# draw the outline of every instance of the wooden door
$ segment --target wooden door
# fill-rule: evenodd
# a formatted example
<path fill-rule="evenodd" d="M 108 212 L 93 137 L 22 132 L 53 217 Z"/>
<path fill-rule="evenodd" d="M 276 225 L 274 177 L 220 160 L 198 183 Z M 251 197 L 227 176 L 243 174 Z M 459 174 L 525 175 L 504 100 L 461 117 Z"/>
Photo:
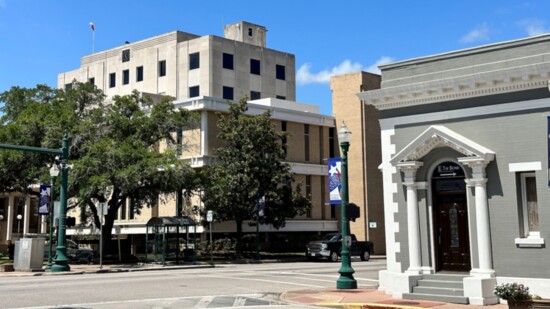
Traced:
<path fill-rule="evenodd" d="M 439 246 L 438 255 L 438 270 L 449 271 L 471 271 L 470 258 L 467 206 L 465 201 L 464 194 L 456 195 L 439 196 L 437 208 L 437 221 L 436 240 Z"/>

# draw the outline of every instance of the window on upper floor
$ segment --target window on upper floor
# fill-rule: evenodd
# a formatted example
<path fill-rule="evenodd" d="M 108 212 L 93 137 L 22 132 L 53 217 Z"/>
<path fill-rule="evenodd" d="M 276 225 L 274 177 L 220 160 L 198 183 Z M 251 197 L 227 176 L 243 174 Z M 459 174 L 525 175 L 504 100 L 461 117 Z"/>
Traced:
<path fill-rule="evenodd" d="M 166 60 L 162 60 L 158 62 L 159 77 L 167 76 L 166 75 Z"/>
<path fill-rule="evenodd" d="M 126 62 L 130 61 L 130 50 L 128 49 L 122 51 L 122 62 Z"/>
<path fill-rule="evenodd" d="M 95 85 L 95 78 L 93 77 L 88 79 L 88 83 L 92 85 Z"/>
<path fill-rule="evenodd" d="M 311 161 L 310 160 L 310 129 L 309 124 L 304 124 L 304 160 L 307 162 Z"/>
<path fill-rule="evenodd" d="M 281 65 L 276 65 L 276 79 L 283 80 L 285 80 L 286 79 L 285 66 Z"/>
<path fill-rule="evenodd" d="M 234 92 L 233 87 L 231 87 L 223 86 L 222 93 L 223 100 L 224 99 L 229 100 L 233 100 L 234 96 Z"/>
<path fill-rule="evenodd" d="M 196 53 L 189 54 L 189 70 L 197 69 L 200 68 L 200 55 L 198 52 Z"/>
<path fill-rule="evenodd" d="M 222 60 L 223 64 L 222 64 L 224 69 L 234 70 L 233 58 L 233 54 L 223 53 L 223 58 Z"/>
<path fill-rule="evenodd" d="M 140 66 L 136 68 L 136 82 L 140 82 L 143 81 L 143 76 L 144 78 L 143 74 L 144 74 L 143 66 Z"/>
<path fill-rule="evenodd" d="M 252 74 L 259 75 L 261 74 L 260 61 L 261 60 L 254 59 L 250 59 L 250 73 Z"/>
<path fill-rule="evenodd" d="M 69 83 L 65 84 L 65 90 L 69 90 L 73 88 L 73 83 Z"/>
<path fill-rule="evenodd" d="M 276 98 L 279 99 L 286 100 L 286 96 L 276 95 Z"/>
<path fill-rule="evenodd" d="M 110 73 L 109 76 L 109 87 L 111 88 L 116 87 L 116 73 Z"/>
<path fill-rule="evenodd" d="M 129 84 L 130 77 L 129 72 L 129 70 L 123 70 L 123 85 L 125 85 Z"/>
<path fill-rule="evenodd" d="M 261 92 L 255 91 L 251 91 L 250 94 L 250 99 L 253 100 L 261 99 Z"/>
<path fill-rule="evenodd" d="M 252 28 L 248 28 L 248 36 L 251 36 L 249 37 L 253 36 L 253 29 Z"/>
<path fill-rule="evenodd" d="M 200 86 L 191 86 L 193 87 L 189 87 L 189 98 L 198 97 L 200 94 Z"/>
<path fill-rule="evenodd" d="M 524 172 L 520 173 L 521 199 L 521 209 L 520 213 L 521 223 L 520 225 L 523 231 L 523 237 L 540 237 L 538 203 L 535 172 Z"/>
<path fill-rule="evenodd" d="M 329 128 L 329 158 L 334 158 L 335 156 L 335 128 Z"/>

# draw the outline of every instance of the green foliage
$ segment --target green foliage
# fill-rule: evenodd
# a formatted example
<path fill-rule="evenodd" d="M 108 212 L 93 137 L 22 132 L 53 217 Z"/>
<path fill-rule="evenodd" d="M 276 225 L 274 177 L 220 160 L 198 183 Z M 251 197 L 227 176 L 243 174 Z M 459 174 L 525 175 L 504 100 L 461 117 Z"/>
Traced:
<path fill-rule="evenodd" d="M 529 288 L 523 284 L 513 283 L 509 283 L 507 284 L 503 284 L 496 286 L 494 292 L 496 296 L 505 300 L 510 301 L 521 301 L 530 300 L 531 296 L 529 293 Z"/>
<path fill-rule="evenodd" d="M 287 218 L 291 218 L 305 213 L 311 206 L 310 200 L 302 195 L 300 184 L 295 185 L 293 175 L 289 164 L 283 162 L 284 158 L 284 151 L 280 141 L 284 135 L 273 127 L 270 111 L 254 116 L 245 115 L 247 108 L 247 103 L 244 99 L 237 103 L 230 103 L 228 114 L 218 114 L 219 119 L 218 124 L 220 131 L 218 137 L 223 142 L 223 146 L 217 149 L 217 161 L 206 169 L 204 179 L 208 180 L 203 196 L 204 201 L 207 209 L 215 211 L 215 219 L 219 221 L 235 220 L 237 225 L 237 240 L 241 238 L 242 228 L 242 222 L 246 220 L 256 220 L 259 197 L 266 196 L 266 202 L 262 223 L 269 224 L 278 229 L 284 226 Z"/>
<path fill-rule="evenodd" d="M 104 94 L 93 85 L 75 82 L 72 89 L 64 90 L 54 89 L 41 85 L 31 89 L 14 87 L 0 95 L 0 101 L 5 103 L 0 110 L 4 113 L 0 120 L 0 143 L 51 148 L 59 148 L 64 131 L 70 133 L 69 163 L 74 165 L 69 174 L 69 187 L 70 207 L 81 207 L 82 220 L 92 219 L 96 226 L 100 224 L 96 206 L 97 202 L 108 202 L 109 208 L 105 223 L 105 239 L 110 239 L 110 231 L 119 208 L 128 199 L 132 199 L 136 214 L 145 205 L 155 204 L 159 194 L 166 194 L 185 189 L 191 193 L 196 183 L 192 169 L 175 155 L 173 134 L 177 128 L 184 127 L 195 118 L 187 110 L 176 110 L 168 98 L 156 104 L 136 92 L 126 96 L 116 96 L 106 103 Z M 53 161 L 51 156 L 24 152 L 0 151 L 0 191 L 24 191 L 30 185 L 39 181 L 49 183 L 48 163 Z M 167 142 L 169 149 L 161 154 L 158 150 L 158 144 L 163 141 Z"/>

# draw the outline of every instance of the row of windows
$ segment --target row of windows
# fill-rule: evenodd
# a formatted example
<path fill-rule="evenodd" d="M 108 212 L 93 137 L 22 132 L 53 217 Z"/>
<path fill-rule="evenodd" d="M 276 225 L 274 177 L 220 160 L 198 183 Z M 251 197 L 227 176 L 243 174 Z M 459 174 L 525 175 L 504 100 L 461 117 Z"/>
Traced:
<path fill-rule="evenodd" d="M 130 71 L 127 69 L 122 71 L 122 84 L 125 85 L 129 84 L 130 80 Z M 136 82 L 140 82 L 143 81 L 144 71 L 142 66 L 136 68 Z M 112 88 L 116 87 L 116 72 L 115 74 L 114 72 L 109 74 L 109 88 Z M 89 82 L 91 83 L 95 83 L 95 79 L 90 77 Z"/>
<path fill-rule="evenodd" d="M 225 69 L 234 70 L 234 54 L 222 53 L 222 67 Z M 261 75 L 261 64 L 260 60 L 254 59 L 250 59 L 250 74 Z M 277 64 L 276 67 L 276 79 L 282 80 L 286 80 L 286 73 L 285 66 Z"/>

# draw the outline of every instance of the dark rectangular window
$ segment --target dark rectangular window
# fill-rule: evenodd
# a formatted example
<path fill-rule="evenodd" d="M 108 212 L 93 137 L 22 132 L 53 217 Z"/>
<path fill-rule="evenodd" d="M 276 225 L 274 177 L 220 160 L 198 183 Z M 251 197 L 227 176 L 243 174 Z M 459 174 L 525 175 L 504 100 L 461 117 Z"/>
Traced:
<path fill-rule="evenodd" d="M 336 204 L 330 204 L 331 219 L 335 219 L 336 217 Z"/>
<path fill-rule="evenodd" d="M 130 61 L 130 50 L 128 49 L 122 51 L 122 62 L 126 62 Z"/>
<path fill-rule="evenodd" d="M 304 124 L 304 160 L 307 162 L 311 161 L 310 160 L 310 141 L 309 126 L 308 124 Z"/>
<path fill-rule="evenodd" d="M 109 78 L 109 87 L 112 88 L 116 86 L 116 73 L 110 73 Z"/>
<path fill-rule="evenodd" d="M 129 74 L 129 70 L 124 70 L 123 73 L 123 84 L 125 85 L 129 84 L 130 77 Z"/>
<path fill-rule="evenodd" d="M 73 87 L 73 83 L 68 83 L 66 84 L 65 85 L 65 89 L 68 90 L 72 89 Z"/>
<path fill-rule="evenodd" d="M 282 142 L 283 150 L 285 158 L 286 158 L 288 152 L 287 145 L 287 133 L 286 135 L 287 129 L 287 121 L 281 121 L 281 130 L 283 134 L 282 138 Z"/>
<path fill-rule="evenodd" d="M 134 198 L 130 199 L 129 212 L 129 219 L 131 220 L 135 219 L 135 213 L 136 203 Z"/>
<path fill-rule="evenodd" d="M 189 54 L 189 70 L 198 69 L 200 66 L 200 54 L 198 53 L 191 53 L 193 54 Z"/>
<path fill-rule="evenodd" d="M 285 70 L 285 66 L 281 65 L 276 65 L 276 79 L 283 80 L 287 79 L 286 78 Z"/>
<path fill-rule="evenodd" d="M 329 156 L 330 158 L 334 158 L 335 156 L 335 128 L 329 128 Z"/>
<path fill-rule="evenodd" d="M 143 70 L 143 66 L 140 66 L 136 68 L 136 81 L 139 82 L 143 81 L 143 75 L 144 71 Z"/>
<path fill-rule="evenodd" d="M 252 28 L 248 28 L 248 36 L 253 36 L 253 29 Z"/>
<path fill-rule="evenodd" d="M 311 198 L 312 194 L 312 176 L 310 175 L 306 175 L 306 181 L 305 190 L 306 196 L 307 198 Z M 309 219 L 312 216 L 311 209 L 308 209 L 306 214 Z"/>
<path fill-rule="evenodd" d="M 194 97 L 198 97 L 200 92 L 200 90 L 199 86 L 192 86 L 194 87 L 189 87 L 189 96 L 190 98 Z"/>
<path fill-rule="evenodd" d="M 233 88 L 231 87 L 223 86 L 223 91 L 222 96 L 223 94 L 223 99 L 232 100 L 233 100 Z"/>
<path fill-rule="evenodd" d="M 127 201 L 123 202 L 120 208 L 120 220 L 126 220 L 127 216 L 127 202 L 125 202 Z"/>
<path fill-rule="evenodd" d="M 276 97 L 277 99 L 286 100 L 286 96 L 276 95 Z"/>
<path fill-rule="evenodd" d="M 224 69 L 228 69 L 232 70 L 234 69 L 233 60 L 233 54 L 223 53 L 223 67 Z"/>
<path fill-rule="evenodd" d="M 161 77 L 166 75 L 166 60 L 163 60 L 159 61 L 159 76 Z"/>
<path fill-rule="evenodd" d="M 253 74 L 259 75 L 261 74 L 260 67 L 260 60 L 252 59 L 250 59 L 250 73 Z"/>
<path fill-rule="evenodd" d="M 321 207 L 321 216 L 322 220 L 326 220 L 326 203 L 325 205 L 326 197 L 325 199 L 326 191 L 326 184 L 325 177 L 327 176 L 321 176 L 320 179 L 321 185 L 320 183 L 320 187 Z"/>
<path fill-rule="evenodd" d="M 89 78 L 88 81 L 89 84 L 95 85 L 95 78 L 91 77 L 93 78 Z"/>
<path fill-rule="evenodd" d="M 250 99 L 252 100 L 256 100 L 261 98 L 261 92 L 253 91 L 251 91 L 250 94 Z"/>

